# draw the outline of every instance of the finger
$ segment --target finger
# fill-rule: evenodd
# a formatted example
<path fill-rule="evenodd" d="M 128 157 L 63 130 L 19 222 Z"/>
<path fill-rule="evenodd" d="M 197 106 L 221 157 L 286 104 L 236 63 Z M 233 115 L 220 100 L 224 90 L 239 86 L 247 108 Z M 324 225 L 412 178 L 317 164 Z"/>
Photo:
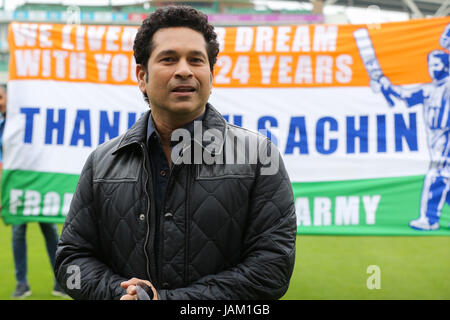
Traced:
<path fill-rule="evenodd" d="M 132 285 L 128 286 L 126 290 L 127 294 L 134 295 L 136 294 L 136 287 L 135 285 Z"/>
<path fill-rule="evenodd" d="M 137 278 L 132 278 L 128 280 L 123 282 L 120 284 L 122 288 L 126 289 L 128 286 L 133 285 L 137 285 L 135 284 L 141 280 Z"/>
<path fill-rule="evenodd" d="M 119 299 L 122 300 L 137 300 L 137 296 L 133 295 L 130 295 L 128 294 L 123 296 Z"/>

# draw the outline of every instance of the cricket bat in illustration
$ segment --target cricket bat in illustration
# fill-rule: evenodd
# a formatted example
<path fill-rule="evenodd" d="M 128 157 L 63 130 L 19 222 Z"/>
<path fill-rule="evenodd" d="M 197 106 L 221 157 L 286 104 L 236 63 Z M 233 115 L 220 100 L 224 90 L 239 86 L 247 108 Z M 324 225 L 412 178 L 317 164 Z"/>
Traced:
<path fill-rule="evenodd" d="M 364 27 L 353 32 L 353 35 L 355 39 L 358 50 L 366 70 L 370 78 L 372 88 L 374 92 L 382 92 L 389 105 L 389 106 L 393 107 L 395 103 L 389 95 L 394 93 L 391 88 L 384 88 L 380 83 L 380 79 L 385 76 L 382 71 L 374 49 L 373 44 L 370 38 L 368 30 Z"/>

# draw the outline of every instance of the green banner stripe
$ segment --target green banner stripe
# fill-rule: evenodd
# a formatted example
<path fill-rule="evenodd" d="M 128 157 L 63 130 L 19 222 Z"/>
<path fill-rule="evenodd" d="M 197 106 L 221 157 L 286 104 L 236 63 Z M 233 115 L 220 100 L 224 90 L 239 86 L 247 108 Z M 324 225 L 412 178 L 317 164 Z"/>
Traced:
<path fill-rule="evenodd" d="M 19 170 L 3 170 L 2 177 L 2 215 L 3 219 L 6 224 L 17 224 L 34 221 L 45 222 L 63 223 L 65 219 L 70 201 L 79 179 L 79 175 L 40 172 Z"/>
<path fill-rule="evenodd" d="M 421 195 L 424 176 L 410 176 L 404 177 L 341 181 L 292 183 L 296 203 L 297 223 L 297 232 L 301 234 L 352 235 L 450 235 L 450 208 L 446 205 L 441 212 L 440 223 L 440 229 L 433 231 L 418 231 L 409 227 L 409 222 L 419 217 Z M 5 223 L 14 224 L 33 221 L 63 223 L 69 208 L 70 201 L 79 179 L 79 175 L 15 170 L 4 170 L 2 180 L 2 216 Z"/>
<path fill-rule="evenodd" d="M 446 204 L 441 213 L 439 230 L 429 231 L 418 231 L 409 227 L 409 222 L 420 217 L 420 202 L 424 176 L 409 176 L 407 177 L 384 178 L 360 180 L 317 182 L 292 183 L 296 203 L 298 226 L 297 230 L 299 234 L 359 235 L 450 235 L 450 207 Z M 373 204 L 375 197 L 379 197 L 379 201 L 373 213 L 374 224 L 366 223 L 367 216 L 366 207 L 363 201 L 364 197 Z M 353 221 L 350 212 L 357 213 L 353 215 Z M 308 212 L 310 224 L 308 226 Z M 352 201 L 354 206 L 350 209 Z"/>

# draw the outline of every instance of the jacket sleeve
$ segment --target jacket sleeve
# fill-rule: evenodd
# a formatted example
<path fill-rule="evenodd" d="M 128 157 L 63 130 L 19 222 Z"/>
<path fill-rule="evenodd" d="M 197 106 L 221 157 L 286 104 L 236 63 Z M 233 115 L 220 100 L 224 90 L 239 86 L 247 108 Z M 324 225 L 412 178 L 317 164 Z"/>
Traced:
<path fill-rule="evenodd" d="M 242 259 L 240 263 L 231 268 L 214 275 L 210 275 L 203 277 L 188 287 L 171 290 L 158 290 L 159 300 L 169 300 L 212 299 L 216 300 L 229 299 L 237 300 L 246 299 L 280 299 L 287 290 L 293 270 L 295 258 L 296 222 L 295 208 L 291 183 L 278 150 L 272 146 L 272 151 L 276 151 L 279 161 L 279 170 L 274 174 L 263 174 L 260 166 L 251 195 L 250 202 L 250 209 L 244 241 Z"/>
<path fill-rule="evenodd" d="M 99 247 L 98 230 L 98 221 L 96 217 L 93 194 L 93 188 L 92 177 L 94 152 L 89 157 L 82 171 L 61 235 L 57 248 L 54 268 L 56 279 L 68 295 L 75 299 L 119 299 L 125 292 L 120 286 L 120 282 L 128 280 L 114 273 L 108 266 L 101 261 L 101 256 Z"/>

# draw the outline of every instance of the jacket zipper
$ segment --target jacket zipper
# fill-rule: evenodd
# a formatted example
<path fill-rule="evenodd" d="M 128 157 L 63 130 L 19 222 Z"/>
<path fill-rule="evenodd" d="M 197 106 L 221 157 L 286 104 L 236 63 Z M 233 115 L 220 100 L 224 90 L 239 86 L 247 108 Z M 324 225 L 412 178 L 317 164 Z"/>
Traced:
<path fill-rule="evenodd" d="M 146 237 L 144 245 L 144 254 L 146 258 L 146 266 L 147 276 L 150 282 L 156 287 L 157 284 L 152 281 L 150 270 L 150 261 L 147 250 L 148 241 L 150 237 L 150 211 L 151 207 L 150 198 L 147 187 L 149 184 L 148 185 L 149 178 L 149 174 L 147 168 L 147 158 L 146 154 L 147 152 L 145 147 L 143 143 L 140 143 L 141 148 L 143 152 L 144 158 L 143 168 L 146 174 L 145 188 L 145 193 L 147 197 L 147 210 L 146 214 L 147 226 L 147 230 Z M 152 264 L 152 267 L 154 267 L 154 264 Z"/>
<path fill-rule="evenodd" d="M 188 266 L 189 258 L 189 249 L 190 227 L 190 217 L 189 213 L 190 201 L 190 180 L 191 172 L 192 168 L 195 168 L 195 164 L 188 166 L 187 174 L 186 195 L 185 220 L 185 263 L 184 278 L 185 286 L 187 286 L 189 281 L 188 277 L 189 275 L 189 264 Z"/>

